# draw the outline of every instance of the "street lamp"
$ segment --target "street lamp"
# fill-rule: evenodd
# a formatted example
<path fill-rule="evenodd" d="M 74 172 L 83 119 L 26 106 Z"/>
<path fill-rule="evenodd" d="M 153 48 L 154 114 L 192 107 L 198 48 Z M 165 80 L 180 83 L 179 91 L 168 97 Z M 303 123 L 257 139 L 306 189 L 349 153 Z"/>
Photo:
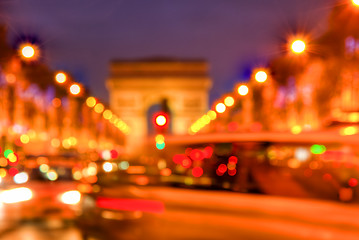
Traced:
<path fill-rule="evenodd" d="M 260 83 L 262 83 L 266 81 L 268 77 L 267 73 L 265 71 L 261 70 L 259 71 L 257 71 L 255 75 L 255 80 Z"/>
<path fill-rule="evenodd" d="M 216 112 L 219 113 L 224 113 L 226 111 L 226 107 L 225 104 L 221 103 L 218 103 L 215 107 Z"/>
<path fill-rule="evenodd" d="M 292 52 L 296 54 L 300 54 L 304 52 L 306 48 L 306 45 L 304 41 L 300 39 L 298 39 L 294 40 L 291 44 L 291 48 Z"/>
<path fill-rule="evenodd" d="M 354 6 L 359 7 L 359 0 L 352 0 L 353 5 L 356 5 Z"/>
<path fill-rule="evenodd" d="M 95 98 L 91 96 L 87 98 L 86 101 L 87 106 L 92 108 L 93 107 L 97 104 L 97 102 Z"/>
<path fill-rule="evenodd" d="M 69 89 L 71 94 L 73 95 L 77 95 L 80 94 L 81 90 L 81 88 L 79 84 L 75 83 L 71 85 Z"/>
<path fill-rule="evenodd" d="M 94 106 L 94 110 L 95 112 L 100 114 L 101 113 L 104 111 L 104 105 L 102 103 L 98 103 Z"/>
<path fill-rule="evenodd" d="M 34 44 L 30 43 L 24 43 L 20 45 L 19 50 L 19 54 L 22 59 L 25 60 L 29 61 L 34 60 L 39 57 L 39 51 L 38 47 Z"/>
<path fill-rule="evenodd" d="M 238 94 L 242 96 L 244 96 L 248 94 L 249 93 L 249 89 L 246 85 L 242 84 L 243 85 L 240 85 L 237 89 Z"/>
<path fill-rule="evenodd" d="M 55 78 L 56 82 L 61 84 L 65 83 L 67 79 L 67 75 L 66 74 L 62 72 L 58 72 L 55 76 Z"/>
<path fill-rule="evenodd" d="M 233 97 L 229 96 L 227 96 L 224 100 L 224 102 L 225 106 L 229 107 L 233 106 L 235 102 Z"/>

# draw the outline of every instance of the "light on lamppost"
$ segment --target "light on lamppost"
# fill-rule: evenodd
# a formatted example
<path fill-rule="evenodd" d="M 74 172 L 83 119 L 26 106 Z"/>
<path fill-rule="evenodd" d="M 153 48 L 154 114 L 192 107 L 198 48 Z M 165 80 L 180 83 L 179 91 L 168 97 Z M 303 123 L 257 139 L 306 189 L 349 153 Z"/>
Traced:
<path fill-rule="evenodd" d="M 218 103 L 215 107 L 216 112 L 219 113 L 224 113 L 226 111 L 226 107 L 225 104 L 221 103 Z"/>
<path fill-rule="evenodd" d="M 235 102 L 233 97 L 229 96 L 227 96 L 224 100 L 224 104 L 228 107 L 229 107 L 233 106 Z"/>
<path fill-rule="evenodd" d="M 67 76 L 66 74 L 62 72 L 58 72 L 55 76 L 55 78 L 56 82 L 61 84 L 66 82 L 67 80 Z"/>
<path fill-rule="evenodd" d="M 292 52 L 296 54 L 300 54 L 304 52 L 306 48 L 306 45 L 304 41 L 300 39 L 298 39 L 294 40 L 291 44 L 291 48 Z"/>
<path fill-rule="evenodd" d="M 19 54 L 22 59 L 28 61 L 35 60 L 37 59 L 39 55 L 39 51 L 38 47 L 34 44 L 30 43 L 24 43 L 20 45 L 19 50 Z"/>
<path fill-rule="evenodd" d="M 97 102 L 95 98 L 91 96 L 87 98 L 86 101 L 87 106 L 92 108 L 93 107 L 97 104 Z"/>
<path fill-rule="evenodd" d="M 71 94 L 76 95 L 80 94 L 81 90 L 81 88 L 79 84 L 75 83 L 71 85 L 69 89 Z"/>
<path fill-rule="evenodd" d="M 265 71 L 261 70 L 259 71 L 257 71 L 255 75 L 255 80 L 260 83 L 262 83 L 266 81 L 268 77 L 267 73 Z"/>
<path fill-rule="evenodd" d="M 102 103 L 98 103 L 94 106 L 94 110 L 95 112 L 100 114 L 101 113 L 104 111 L 104 105 Z"/>
<path fill-rule="evenodd" d="M 356 5 L 354 6 L 359 7 L 359 0 L 352 0 L 353 5 Z"/>
<path fill-rule="evenodd" d="M 242 96 L 244 96 L 248 94 L 249 90 L 249 88 L 245 85 L 243 84 L 239 86 L 237 90 L 238 94 Z"/>

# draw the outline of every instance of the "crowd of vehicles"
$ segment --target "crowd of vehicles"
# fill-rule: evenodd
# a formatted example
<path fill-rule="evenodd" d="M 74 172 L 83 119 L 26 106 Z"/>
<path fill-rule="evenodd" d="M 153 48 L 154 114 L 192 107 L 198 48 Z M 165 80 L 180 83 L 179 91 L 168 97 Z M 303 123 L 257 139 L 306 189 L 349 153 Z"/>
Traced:
<path fill-rule="evenodd" d="M 0 204 L 2 213 L 1 218 L 16 222 L 39 221 L 51 227 L 60 227 L 75 224 L 80 227 L 85 238 L 97 234 L 99 228 L 106 229 L 114 222 L 149 221 L 154 214 L 162 214 L 165 210 L 164 203 L 141 190 L 144 186 L 170 186 L 257 193 L 307 198 L 316 198 L 347 202 L 359 202 L 359 162 L 358 141 L 353 137 L 330 138 L 325 135 L 307 133 L 299 136 L 285 134 L 271 135 L 266 134 L 221 136 L 217 135 L 193 137 L 189 139 L 172 139 L 168 136 L 165 149 L 150 157 L 144 156 L 141 161 L 129 159 L 121 156 L 104 160 L 100 154 L 97 160 L 80 162 L 73 159 L 53 159 L 42 155 L 27 161 L 25 165 L 17 166 L 18 172 L 11 174 L 7 168 L 7 175 L 1 177 Z"/>
<path fill-rule="evenodd" d="M 225 189 L 242 192 L 255 192 L 274 195 L 297 197 L 305 197 L 336 200 L 348 202 L 358 202 L 359 156 L 358 148 L 359 142 L 356 135 L 342 135 L 330 130 L 319 132 L 305 132 L 301 134 L 279 133 L 213 134 L 193 136 L 189 138 L 168 138 L 166 155 L 162 154 L 167 161 L 167 166 L 171 171 L 168 181 L 176 185 Z"/>

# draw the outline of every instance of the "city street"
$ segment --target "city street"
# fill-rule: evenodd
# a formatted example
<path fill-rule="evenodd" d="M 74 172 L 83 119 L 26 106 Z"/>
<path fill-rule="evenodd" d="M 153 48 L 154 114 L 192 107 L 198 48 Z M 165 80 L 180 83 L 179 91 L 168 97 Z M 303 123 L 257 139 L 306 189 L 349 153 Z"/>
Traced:
<path fill-rule="evenodd" d="M 359 206 L 334 202 L 303 199 L 297 199 L 260 195 L 243 194 L 230 192 L 181 189 L 162 187 L 148 187 L 140 188 L 133 186 L 129 189 L 134 194 L 146 199 L 154 199 L 162 201 L 166 207 L 164 213 L 153 214 L 145 213 L 141 219 L 122 221 L 112 221 L 98 218 L 98 228 L 88 230 L 88 239 L 234 239 L 326 239 L 356 239 L 359 234 L 359 220 L 357 216 L 359 212 Z M 52 224 L 27 223 L 1 235 L 0 240 L 15 239 L 48 239 L 53 236 L 57 239 L 81 239 L 81 231 L 72 224 L 64 228 L 58 228 L 63 226 Z"/>
<path fill-rule="evenodd" d="M 162 0 L 140 1 L 96 0 L 84 1 L 0 0 L 0 240 L 110 240 L 114 239 L 201 240 L 233 239 L 250 240 L 359 240 L 359 0 L 314 0 L 168 1 Z"/>

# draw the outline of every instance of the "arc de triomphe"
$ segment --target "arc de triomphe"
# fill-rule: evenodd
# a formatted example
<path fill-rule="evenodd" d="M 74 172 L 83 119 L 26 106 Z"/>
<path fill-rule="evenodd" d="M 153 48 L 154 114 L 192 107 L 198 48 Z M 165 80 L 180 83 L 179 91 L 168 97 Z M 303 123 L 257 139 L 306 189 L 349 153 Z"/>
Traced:
<path fill-rule="evenodd" d="M 164 101 L 166 102 L 171 113 L 171 134 L 187 134 L 189 126 L 205 113 L 208 109 L 208 93 L 211 86 L 211 81 L 208 75 L 208 63 L 202 60 L 179 60 L 157 59 L 146 59 L 144 60 L 115 60 L 110 63 L 110 74 L 106 85 L 109 92 L 111 109 L 130 126 L 131 131 L 126 141 L 126 150 L 131 154 L 140 152 L 148 137 L 148 112 L 151 107 Z"/>

